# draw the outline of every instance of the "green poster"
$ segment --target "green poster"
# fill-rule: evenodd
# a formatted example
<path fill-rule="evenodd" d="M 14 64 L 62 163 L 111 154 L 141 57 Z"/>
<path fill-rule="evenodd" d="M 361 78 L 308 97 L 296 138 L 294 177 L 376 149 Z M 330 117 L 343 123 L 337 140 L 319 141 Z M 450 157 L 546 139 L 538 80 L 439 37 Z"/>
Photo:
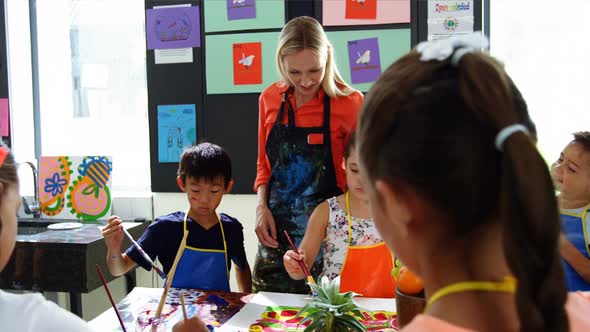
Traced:
<path fill-rule="evenodd" d="M 379 51 L 381 71 L 385 70 L 394 62 L 403 55 L 410 51 L 411 45 L 411 34 L 410 29 L 391 29 L 389 30 L 375 30 L 353 31 L 343 31 L 327 32 L 327 36 L 333 45 L 335 52 L 335 57 L 337 66 L 344 80 L 355 88 L 363 92 L 367 92 L 374 82 L 354 84 L 352 82 L 351 68 L 349 54 L 349 47 L 348 42 L 368 39 L 373 38 L 378 38 Z"/>
<path fill-rule="evenodd" d="M 279 81 L 279 75 L 277 71 L 275 57 L 278 44 L 278 32 L 269 32 L 265 33 L 232 34 L 224 35 L 209 35 L 205 37 L 206 62 L 206 74 L 207 94 L 246 93 L 255 93 L 260 92 L 274 82 Z M 234 56 L 234 45 L 245 44 L 256 44 L 260 42 L 260 54 L 255 54 L 261 58 L 261 83 L 257 84 L 236 84 L 235 68 L 244 60 Z"/>
<path fill-rule="evenodd" d="M 246 1 L 240 0 L 204 0 L 205 33 L 211 32 L 262 29 L 282 28 L 285 23 L 285 2 L 282 0 L 250 0 Z M 232 11 L 241 5 L 248 5 L 254 11 L 249 14 L 241 15 L 232 15 Z"/>

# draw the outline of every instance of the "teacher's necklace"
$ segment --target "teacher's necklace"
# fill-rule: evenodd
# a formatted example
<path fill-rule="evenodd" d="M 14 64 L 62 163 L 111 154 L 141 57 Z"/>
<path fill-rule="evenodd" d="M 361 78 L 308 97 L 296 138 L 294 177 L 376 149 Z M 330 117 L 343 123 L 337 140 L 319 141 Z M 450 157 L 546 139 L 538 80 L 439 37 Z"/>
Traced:
<path fill-rule="evenodd" d="M 427 312 L 431 305 L 442 298 L 448 295 L 470 291 L 502 292 L 508 293 L 512 294 L 516 292 L 516 288 L 517 282 L 515 278 L 510 276 L 506 276 L 503 281 L 499 282 L 481 281 L 464 281 L 450 284 L 436 291 L 429 299 L 425 308 L 424 312 Z"/>

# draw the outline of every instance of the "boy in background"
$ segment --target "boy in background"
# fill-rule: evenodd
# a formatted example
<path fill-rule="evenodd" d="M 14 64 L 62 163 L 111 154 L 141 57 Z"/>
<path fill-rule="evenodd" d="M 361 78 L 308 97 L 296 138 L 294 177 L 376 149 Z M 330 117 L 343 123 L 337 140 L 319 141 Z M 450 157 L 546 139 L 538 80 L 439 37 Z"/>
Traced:
<path fill-rule="evenodd" d="M 189 206 L 186 211 L 178 211 L 159 217 L 146 230 L 138 242 L 152 260 L 158 258 L 162 265 L 164 273 L 169 274 L 185 230 L 189 232 L 186 242 L 186 246 L 179 261 L 171 286 L 179 288 L 188 288 L 229 291 L 229 273 L 232 260 L 236 269 L 236 278 L 240 292 L 251 292 L 251 273 L 244 249 L 243 227 L 238 220 L 225 214 L 218 214 L 216 210 L 224 194 L 228 193 L 233 186 L 231 161 L 227 153 L 219 146 L 209 143 L 203 143 L 184 150 L 177 174 L 177 182 L 182 191 L 186 193 Z M 111 273 L 116 276 L 123 275 L 138 264 L 149 271 L 151 266 L 134 245 L 122 253 L 121 246 L 124 235 L 122 231 L 121 218 L 117 216 L 111 216 L 107 225 L 102 232 L 108 248 L 107 264 Z"/>
<path fill-rule="evenodd" d="M 553 178 L 559 192 L 558 199 L 560 210 L 563 234 L 560 241 L 560 252 L 563 258 L 569 291 L 590 291 L 590 215 L 588 211 L 590 207 L 590 131 L 573 133 L 574 139 L 566 146 L 553 166 Z"/>

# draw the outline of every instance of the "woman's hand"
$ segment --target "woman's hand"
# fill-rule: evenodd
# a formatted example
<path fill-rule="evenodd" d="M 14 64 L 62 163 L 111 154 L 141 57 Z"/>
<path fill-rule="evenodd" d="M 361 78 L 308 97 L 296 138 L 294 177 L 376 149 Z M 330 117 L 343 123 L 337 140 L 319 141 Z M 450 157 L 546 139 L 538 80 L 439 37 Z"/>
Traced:
<path fill-rule="evenodd" d="M 102 234 L 105 240 L 107 247 L 111 253 L 120 253 L 121 245 L 123 240 L 124 234 L 122 230 L 122 219 L 118 216 L 114 215 L 108 218 L 108 223 L 102 230 Z"/>
<path fill-rule="evenodd" d="M 292 250 L 288 250 L 283 256 L 283 260 L 284 266 L 287 272 L 292 278 L 296 280 L 300 280 L 304 278 L 306 273 L 301 269 L 300 262 L 305 262 L 305 254 L 303 250 L 299 250 L 299 255 Z"/>
<path fill-rule="evenodd" d="M 277 234 L 276 229 L 276 225 L 273 217 L 271 212 L 266 204 L 258 204 L 256 211 L 256 227 L 255 231 L 260 242 L 262 244 L 267 247 L 278 248 Z"/>
<path fill-rule="evenodd" d="M 184 319 L 178 322 L 173 326 L 172 331 L 175 332 L 208 332 L 210 331 L 204 323 L 197 315 L 185 320 Z"/>

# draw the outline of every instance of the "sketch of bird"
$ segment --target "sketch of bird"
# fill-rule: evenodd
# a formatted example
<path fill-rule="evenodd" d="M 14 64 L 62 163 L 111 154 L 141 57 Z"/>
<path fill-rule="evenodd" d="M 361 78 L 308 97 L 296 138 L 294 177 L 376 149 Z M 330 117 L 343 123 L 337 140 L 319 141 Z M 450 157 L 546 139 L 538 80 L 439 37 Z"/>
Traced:
<path fill-rule="evenodd" d="M 250 55 L 247 57 L 246 58 L 244 53 L 242 53 L 242 59 L 238 60 L 240 61 L 238 62 L 247 68 L 252 65 L 255 55 Z"/>
<path fill-rule="evenodd" d="M 236 5 L 236 4 L 242 6 L 246 5 L 245 4 L 245 1 L 247 0 L 233 0 L 233 4 Z"/>
<path fill-rule="evenodd" d="M 366 50 L 362 55 L 358 52 L 357 53 L 358 57 L 356 61 L 356 64 L 363 64 L 368 65 L 370 61 L 371 57 L 370 56 L 370 50 Z"/>
<path fill-rule="evenodd" d="M 364 5 L 366 1 L 367 0 L 356 0 L 359 4 Z"/>

